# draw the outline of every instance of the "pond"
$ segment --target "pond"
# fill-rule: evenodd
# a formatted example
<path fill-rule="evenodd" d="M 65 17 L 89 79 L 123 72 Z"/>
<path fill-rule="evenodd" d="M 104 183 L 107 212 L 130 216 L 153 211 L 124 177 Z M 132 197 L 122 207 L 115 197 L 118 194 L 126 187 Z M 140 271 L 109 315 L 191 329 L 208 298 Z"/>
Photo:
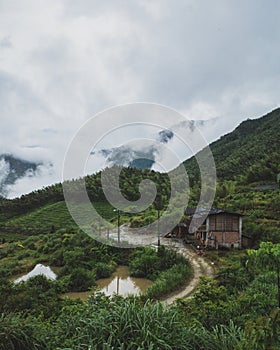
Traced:
<path fill-rule="evenodd" d="M 102 292 L 106 295 L 110 295 L 117 294 L 124 296 L 128 296 L 128 294 L 134 295 L 138 295 L 143 292 L 152 285 L 152 281 L 145 278 L 137 278 L 129 276 L 129 270 L 128 266 L 118 266 L 115 272 L 108 278 L 104 278 L 96 281 L 97 286 L 101 292 Z M 32 271 L 27 274 L 22 274 L 13 278 L 14 282 L 17 283 L 23 281 L 27 281 L 28 279 L 37 275 L 43 275 L 48 278 L 53 280 L 56 279 L 56 274 L 52 271 L 56 269 L 41 264 L 37 264 Z M 86 292 L 69 292 L 62 295 L 74 299 L 79 298 L 85 300 L 92 294 L 91 290 Z"/>
<path fill-rule="evenodd" d="M 127 266 L 118 266 L 115 272 L 108 278 L 100 279 L 96 281 L 97 285 L 104 294 L 109 295 L 118 294 L 124 296 L 129 296 L 127 294 L 138 295 L 152 285 L 153 281 L 143 278 L 135 278 L 129 276 L 129 270 Z M 63 295 L 72 299 L 79 298 L 84 300 L 93 293 L 89 291 L 90 292 L 76 292 L 66 293 Z"/>
<path fill-rule="evenodd" d="M 24 281 L 26 281 L 31 278 L 39 275 L 43 275 L 47 278 L 53 280 L 55 280 L 57 276 L 56 275 L 49 266 L 46 266 L 42 264 L 37 264 L 34 268 L 33 270 L 26 274 L 22 274 L 13 279 L 15 283 L 18 283 Z"/>

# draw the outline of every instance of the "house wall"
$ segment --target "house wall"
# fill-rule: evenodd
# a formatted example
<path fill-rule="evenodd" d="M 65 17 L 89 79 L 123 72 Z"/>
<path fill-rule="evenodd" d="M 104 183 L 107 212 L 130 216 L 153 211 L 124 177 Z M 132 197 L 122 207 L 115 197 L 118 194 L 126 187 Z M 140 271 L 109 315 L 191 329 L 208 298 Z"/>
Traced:
<path fill-rule="evenodd" d="M 208 236 L 215 239 L 208 239 L 207 245 L 216 248 L 220 247 L 237 248 L 241 248 L 242 217 L 237 215 L 226 213 L 222 213 L 218 214 L 209 216 L 209 225 Z"/>
<path fill-rule="evenodd" d="M 242 216 L 237 214 L 231 213 L 227 213 L 223 212 L 218 214 L 209 214 L 203 225 L 198 228 L 195 233 L 195 237 L 200 241 L 202 245 L 209 246 L 217 249 L 220 247 L 237 248 L 241 248 L 242 242 Z"/>
<path fill-rule="evenodd" d="M 232 248 L 237 248 L 241 247 L 240 237 L 239 232 L 234 231 L 230 232 L 224 231 L 219 231 L 221 232 L 216 231 L 211 235 L 215 238 L 212 240 L 208 240 L 208 245 L 214 247 L 212 248 L 225 247 Z"/>
<path fill-rule="evenodd" d="M 222 231 L 239 232 L 239 216 L 226 213 L 220 213 L 222 214 L 210 215 L 209 218 L 209 231 Z"/>

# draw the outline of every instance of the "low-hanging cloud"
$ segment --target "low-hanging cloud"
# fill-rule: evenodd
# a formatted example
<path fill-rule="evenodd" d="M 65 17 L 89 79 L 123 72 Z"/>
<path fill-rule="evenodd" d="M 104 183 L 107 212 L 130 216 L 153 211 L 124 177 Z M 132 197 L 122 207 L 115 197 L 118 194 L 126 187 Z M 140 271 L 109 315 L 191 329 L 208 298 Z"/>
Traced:
<path fill-rule="evenodd" d="M 142 143 L 140 146 L 136 144 L 132 145 L 124 145 L 110 149 L 102 149 L 95 152 L 91 152 L 91 156 L 96 156 L 97 153 L 103 157 L 104 167 L 108 166 L 109 167 L 115 165 L 128 167 L 131 166 L 133 167 L 138 165 L 137 161 L 139 160 L 142 164 L 144 159 L 151 169 L 157 158 L 159 152 L 159 148 L 155 142 L 145 146 Z"/>
<path fill-rule="evenodd" d="M 267 2 L 243 1 L 228 2 L 217 0 L 210 2 L 177 0 L 172 2 L 165 0 L 108 1 L 86 0 L 76 2 L 65 0 L 50 2 L 45 0 L 24 2 L 16 0 L 1 3 L 0 42 L 0 154 L 9 153 L 27 160 L 53 165 L 51 176 L 49 170 L 33 175 L 33 185 L 31 180 L 17 182 L 17 194 L 60 180 L 64 155 L 74 134 L 84 122 L 98 112 L 114 105 L 139 101 L 154 102 L 172 107 L 197 124 L 188 121 L 185 126 L 169 125 L 172 132 L 181 127 L 192 128 L 196 126 L 200 128 L 208 142 L 233 129 L 244 119 L 261 116 L 279 105 L 280 80 L 279 75 L 280 51 L 279 47 L 280 31 L 278 16 L 280 3 L 271 0 Z M 175 143 L 174 138 L 164 132 L 161 136 L 169 144 Z M 118 146 L 109 143 L 104 149 L 111 149 Z M 102 164 L 104 158 L 100 153 L 97 160 Z M 162 156 L 159 150 L 158 159 Z"/>
<path fill-rule="evenodd" d="M 163 130 L 159 132 L 159 138 L 160 142 L 164 143 L 168 143 L 174 136 L 174 134 L 172 130 Z"/>

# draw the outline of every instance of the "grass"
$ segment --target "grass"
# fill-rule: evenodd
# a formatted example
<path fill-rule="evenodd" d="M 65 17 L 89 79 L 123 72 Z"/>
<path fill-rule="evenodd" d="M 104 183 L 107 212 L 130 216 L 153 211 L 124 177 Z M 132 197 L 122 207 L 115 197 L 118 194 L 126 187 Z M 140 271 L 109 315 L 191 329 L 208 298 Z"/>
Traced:
<path fill-rule="evenodd" d="M 64 201 L 61 201 L 56 203 L 47 205 L 37 209 L 27 214 L 7 220 L 0 228 L 0 232 L 2 232 L 1 237 L 8 239 L 10 239 L 11 235 L 16 239 L 21 238 L 17 235 L 20 233 L 34 234 L 51 232 L 61 228 L 69 229 L 76 225 L 68 210 Z M 107 220 L 112 221 L 116 220 L 116 215 L 109 203 L 101 202 L 99 203 L 94 203 L 94 207 L 98 213 Z M 82 221 L 87 222 L 97 229 L 98 223 L 93 217 L 89 219 L 92 215 L 87 208 L 85 204 L 82 203 L 77 205 L 77 211 Z"/>
<path fill-rule="evenodd" d="M 46 234 L 63 228 L 66 229 L 70 229 L 77 226 L 77 225 L 71 216 L 64 201 L 46 205 L 41 207 L 26 214 L 9 219 L 1 223 L 0 228 L 1 237 L 9 240 L 17 240 L 21 238 L 20 234 L 26 234 L 31 235 L 43 233 Z M 82 223 L 84 223 L 85 227 L 92 227 L 96 232 L 107 227 L 101 227 L 98 218 L 94 218 L 94 215 L 91 209 L 89 209 L 87 205 L 83 203 L 78 203 L 75 209 Z M 117 224 L 117 214 L 109 203 L 105 202 L 94 202 L 93 205 L 98 214 L 105 220 L 110 223 Z M 134 215 L 121 212 L 121 224 L 131 221 Z"/>
<path fill-rule="evenodd" d="M 185 282 L 190 276 L 192 272 L 190 264 L 185 264 L 181 263 L 173 266 L 169 269 L 165 271 L 161 272 L 159 276 L 149 288 L 141 295 L 144 300 L 151 299 L 158 299 L 173 292 L 177 289 L 183 286 Z"/>

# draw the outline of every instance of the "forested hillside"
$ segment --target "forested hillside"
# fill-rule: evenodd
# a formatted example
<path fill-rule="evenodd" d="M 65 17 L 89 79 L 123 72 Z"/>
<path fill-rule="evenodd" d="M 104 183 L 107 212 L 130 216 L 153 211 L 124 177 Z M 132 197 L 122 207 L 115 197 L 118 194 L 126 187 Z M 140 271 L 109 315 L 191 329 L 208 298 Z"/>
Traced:
<path fill-rule="evenodd" d="M 280 109 L 276 109 L 270 113 L 258 119 L 249 119 L 243 122 L 232 132 L 222 137 L 218 140 L 210 145 L 211 150 L 213 154 L 219 180 L 241 180 L 247 183 L 269 181 L 276 181 L 276 174 L 280 172 Z M 193 157 L 183 163 L 194 180 L 199 177 L 199 172 L 197 168 L 195 158 Z"/>

